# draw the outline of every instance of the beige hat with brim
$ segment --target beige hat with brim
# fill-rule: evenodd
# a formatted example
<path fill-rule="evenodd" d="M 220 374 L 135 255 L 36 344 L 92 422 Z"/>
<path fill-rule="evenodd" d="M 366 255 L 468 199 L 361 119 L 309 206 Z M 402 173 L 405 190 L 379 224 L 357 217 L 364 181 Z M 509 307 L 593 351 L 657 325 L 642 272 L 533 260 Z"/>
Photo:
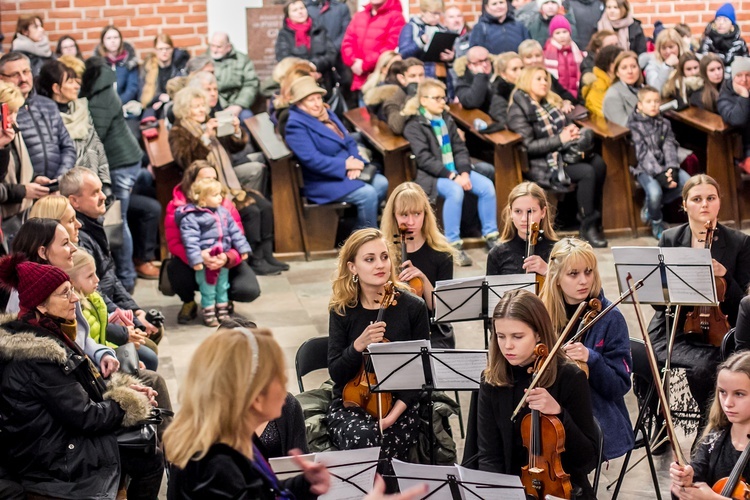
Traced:
<path fill-rule="evenodd" d="M 309 96 L 316 93 L 324 95 L 328 92 L 326 90 L 318 86 L 314 78 L 310 76 L 302 76 L 293 82 L 290 89 L 291 98 L 289 103 L 295 104 Z"/>

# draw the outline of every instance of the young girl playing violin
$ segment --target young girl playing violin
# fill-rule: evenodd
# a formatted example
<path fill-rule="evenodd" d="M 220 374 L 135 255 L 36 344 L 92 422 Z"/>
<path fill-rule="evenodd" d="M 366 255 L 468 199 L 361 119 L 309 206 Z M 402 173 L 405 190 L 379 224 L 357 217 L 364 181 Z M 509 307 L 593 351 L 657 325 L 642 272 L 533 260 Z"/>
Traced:
<path fill-rule="evenodd" d="M 543 189 L 533 182 L 523 182 L 512 189 L 508 197 L 508 201 L 502 216 L 504 226 L 498 243 L 489 253 L 487 263 L 487 275 L 523 274 L 533 272 L 543 276 L 547 275 L 547 263 L 552 246 L 558 239 L 550 221 L 554 218 Z M 527 257 L 527 239 L 530 229 L 527 225 L 537 223 L 541 232 L 533 255 Z"/>
<path fill-rule="evenodd" d="M 672 482 L 671 491 L 673 495 L 681 500 L 690 500 L 727 498 L 711 490 L 713 486 L 718 480 L 730 476 L 743 450 L 748 446 L 750 439 L 750 352 L 740 352 L 732 355 L 719 366 L 714 399 L 710 411 L 708 422 L 699 443 L 693 453 L 691 464 L 684 466 L 672 463 L 670 467 L 670 475 Z M 744 478 L 750 477 L 750 467 L 746 466 L 742 472 Z"/>
<path fill-rule="evenodd" d="M 416 278 L 420 280 L 423 298 L 430 312 L 434 310 L 433 295 L 434 286 L 437 280 L 448 280 L 453 278 L 453 260 L 456 250 L 439 230 L 434 212 L 424 191 L 420 186 L 412 182 L 404 182 L 395 188 L 388 200 L 384 210 L 380 228 L 386 237 L 399 238 L 401 226 L 406 228 L 406 255 L 401 254 L 401 245 L 395 245 L 391 247 L 395 260 L 401 263 L 401 271 L 398 276 L 399 281 L 407 283 Z M 452 327 L 448 324 L 433 324 L 430 329 L 432 347 L 455 348 L 455 340 Z"/>
<path fill-rule="evenodd" d="M 632 365 L 627 324 L 619 310 L 615 307 L 604 316 L 580 339 L 563 347 L 569 358 L 586 366 L 589 372 L 589 381 L 593 411 L 602 429 L 604 437 L 604 459 L 609 460 L 623 455 L 633 447 L 634 439 L 632 428 L 624 398 L 631 388 L 630 374 Z M 551 251 L 548 273 L 540 297 L 550 314 L 555 331 L 562 332 L 582 302 L 598 299 L 602 310 L 610 305 L 602 290 L 596 255 L 589 243 L 573 238 L 565 238 L 555 244 Z M 570 331 L 569 338 L 576 333 L 584 315 L 582 315 Z"/>
<path fill-rule="evenodd" d="M 387 340 L 391 342 L 424 339 L 429 338 L 429 325 L 427 309 L 423 300 L 406 291 L 406 285 L 398 283 L 400 293 L 395 304 L 385 309 L 382 321 L 376 322 L 386 283 L 398 277 L 385 238 L 379 230 L 370 228 L 356 231 L 347 239 L 340 252 L 332 287 L 333 291 L 329 304 L 329 332 L 328 369 L 334 383 L 333 400 L 327 415 L 328 432 L 334 446 L 342 450 L 378 446 L 382 448 L 381 456 L 406 460 L 409 448 L 416 442 L 418 434 L 418 391 L 405 391 L 393 393 L 393 408 L 383 417 L 380 425 L 377 419 L 359 407 L 346 407 L 342 399 L 343 387 L 359 373 L 363 362 L 363 351 L 371 344 Z"/>
<path fill-rule="evenodd" d="M 534 350 L 539 341 L 551 349 L 557 338 L 548 314 L 541 300 L 529 291 L 518 290 L 506 293 L 494 308 L 492 326 L 495 341 L 489 345 L 489 363 L 484 372 L 479 392 L 479 469 L 487 471 L 520 475 L 521 469 L 528 461 L 528 451 L 524 449 L 521 428 L 522 419 L 531 410 L 537 410 L 546 415 L 555 416 L 562 422 L 565 432 L 565 451 L 562 455 L 562 465 L 565 472 L 570 474 L 572 483 L 581 488 L 582 498 L 595 498 L 586 475 L 596 466 L 596 431 L 591 405 L 589 386 L 585 374 L 560 350 L 541 376 L 539 385 L 530 391 L 526 405 L 513 422 L 511 419 L 512 412 L 523 396 L 533 377 L 529 371 L 536 358 Z"/>
<path fill-rule="evenodd" d="M 726 292 L 724 301 L 720 305 L 721 311 L 726 314 L 730 327 L 736 323 L 740 301 L 750 284 L 750 239 L 748 235 L 717 223 L 721 204 L 720 187 L 713 178 L 703 173 L 692 177 L 685 183 L 682 193 L 683 207 L 688 217 L 688 223 L 666 230 L 659 241 L 659 247 L 705 248 L 705 223 L 710 222 L 716 230 L 711 247 L 714 275 L 726 280 Z M 720 350 L 718 346 L 707 344 L 702 336 L 683 336 L 686 313 L 692 308 L 683 306 L 678 322 L 671 360 L 672 366 L 686 369 L 686 376 L 691 393 L 703 413 L 699 426 L 699 434 L 707 422 L 705 412 L 715 384 L 716 368 L 720 361 Z M 648 327 L 655 353 L 660 363 L 665 362 L 668 339 L 665 316 L 663 309 L 656 312 Z"/>

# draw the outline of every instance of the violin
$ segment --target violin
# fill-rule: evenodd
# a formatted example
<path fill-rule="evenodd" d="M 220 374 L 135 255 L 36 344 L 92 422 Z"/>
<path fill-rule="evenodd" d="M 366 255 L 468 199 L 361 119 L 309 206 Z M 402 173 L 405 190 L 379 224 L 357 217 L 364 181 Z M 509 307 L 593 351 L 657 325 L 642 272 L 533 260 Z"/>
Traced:
<path fill-rule="evenodd" d="M 530 221 L 530 217 L 532 212 L 530 208 L 527 212 L 527 226 L 526 249 L 525 259 L 531 257 L 529 256 L 535 255 L 535 246 L 537 245 L 539 236 L 543 231 L 539 228 L 539 223 Z M 538 274 L 536 275 L 537 291 L 540 291 L 544 285 L 545 277 Z"/>
<path fill-rule="evenodd" d="M 400 238 L 401 256 L 402 262 L 408 260 L 407 245 L 407 240 L 413 240 L 413 236 L 407 236 L 412 233 L 407 228 L 405 224 L 399 224 L 399 234 L 394 236 Z M 408 283 L 413 293 L 419 297 L 422 297 L 424 289 L 423 281 L 417 277 L 411 279 Z"/>
<path fill-rule="evenodd" d="M 724 337 L 729 330 L 730 326 L 726 315 L 724 315 L 719 306 L 695 306 L 693 310 L 687 313 L 683 331 L 689 334 L 702 334 L 705 342 L 715 346 L 720 346 Z M 715 283 L 718 302 L 724 302 L 727 287 L 726 280 L 722 277 L 715 277 Z M 707 221 L 705 225 L 705 231 L 704 248 L 710 249 L 714 238 L 716 230 L 711 221 Z"/>
<path fill-rule="evenodd" d="M 573 338 L 577 341 L 583 337 L 583 333 L 589 329 L 584 330 L 585 327 L 593 321 L 602 310 L 602 306 L 601 301 L 597 298 L 592 298 L 586 303 L 588 310 L 584 313 L 581 321 Z M 589 377 L 589 371 L 587 362 L 575 360 L 576 363 L 582 371 L 586 374 L 587 378 Z M 563 345 L 565 346 L 571 344 L 574 340 L 570 340 Z"/>
<path fill-rule="evenodd" d="M 730 476 L 720 479 L 713 485 L 712 490 L 724 497 L 739 500 L 745 500 L 750 499 L 750 488 L 741 475 L 746 466 L 750 457 L 750 443 L 748 443 L 742 453 L 732 470 Z M 750 433 L 746 436 L 750 439 Z"/>
<path fill-rule="evenodd" d="M 570 475 L 564 472 L 561 461 L 561 453 L 565 451 L 565 432 L 562 422 L 555 416 L 542 414 L 537 410 L 532 410 L 530 414 L 525 415 L 521 423 L 521 432 L 524 446 L 528 449 L 529 454 L 528 465 L 522 467 L 521 474 L 521 479 L 527 495 L 540 500 L 545 499 L 549 495 L 566 499 L 571 499 L 572 489 Z M 544 364 L 549 354 L 547 346 L 541 343 L 536 345 L 533 353 L 537 356 L 532 369 L 536 374 Z"/>
<path fill-rule="evenodd" d="M 374 393 L 370 389 L 378 384 L 377 379 L 371 368 L 367 369 L 364 359 L 359 372 L 344 387 L 342 393 L 343 406 L 348 407 L 359 407 L 364 409 L 367 413 L 380 420 L 390 412 L 393 406 L 393 396 L 390 392 Z M 381 322 L 386 308 L 397 304 L 396 299 L 399 293 L 393 283 L 389 281 L 384 286 L 377 317 L 376 322 Z M 389 342 L 384 337 L 383 342 Z"/>

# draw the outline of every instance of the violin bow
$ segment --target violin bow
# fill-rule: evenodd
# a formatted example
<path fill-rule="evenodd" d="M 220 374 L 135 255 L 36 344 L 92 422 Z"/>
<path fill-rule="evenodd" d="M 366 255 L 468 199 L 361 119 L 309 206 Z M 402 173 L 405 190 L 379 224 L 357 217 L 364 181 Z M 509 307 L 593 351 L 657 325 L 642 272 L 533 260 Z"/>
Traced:
<path fill-rule="evenodd" d="M 636 289 L 631 285 L 632 275 L 628 273 L 626 281 L 630 287 L 633 299 L 633 304 L 638 323 L 646 348 L 647 356 L 662 413 L 665 420 L 665 425 L 672 449 L 677 463 L 683 466 L 687 465 L 688 463 L 677 439 L 665 390 L 662 386 L 657 363 L 650 338 L 645 329 L 639 301 L 638 301 Z"/>
<path fill-rule="evenodd" d="M 555 345 L 550 351 L 540 369 L 536 371 L 536 373 L 529 386 L 519 402 L 510 419 L 514 421 L 518 413 L 525 404 L 530 391 L 536 387 L 540 378 L 551 361 L 552 360 L 575 323 L 582 313 L 586 306 L 586 302 L 582 302 L 571 319 L 566 326 L 563 332 L 559 337 Z"/>

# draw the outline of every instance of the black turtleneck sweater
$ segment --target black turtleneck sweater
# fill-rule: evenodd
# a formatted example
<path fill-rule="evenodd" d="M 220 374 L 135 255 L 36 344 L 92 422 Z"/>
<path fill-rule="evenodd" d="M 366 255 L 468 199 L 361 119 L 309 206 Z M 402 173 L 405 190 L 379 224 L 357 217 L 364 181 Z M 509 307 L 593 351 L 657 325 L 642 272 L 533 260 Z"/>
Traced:
<path fill-rule="evenodd" d="M 524 274 L 526 272 L 522 267 L 525 259 L 526 245 L 526 241 L 516 235 L 513 239 L 496 245 L 490 252 L 488 256 L 486 275 L 492 275 Z M 540 256 L 546 262 L 548 262 L 551 250 L 555 242 L 540 236 L 537 244 L 535 248 L 535 254 Z"/>

